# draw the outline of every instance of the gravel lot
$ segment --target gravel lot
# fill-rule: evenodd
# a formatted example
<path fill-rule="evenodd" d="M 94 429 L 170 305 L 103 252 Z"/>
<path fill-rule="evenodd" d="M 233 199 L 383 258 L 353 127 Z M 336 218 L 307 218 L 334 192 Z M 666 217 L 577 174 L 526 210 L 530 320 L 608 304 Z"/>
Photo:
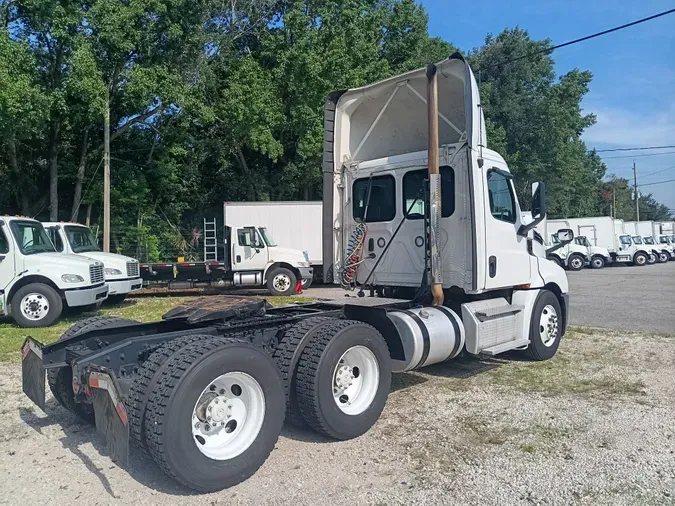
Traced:
<path fill-rule="evenodd" d="M 329 442 L 307 431 L 286 428 L 270 458 L 254 477 L 234 488 L 206 496 L 193 495 L 167 479 L 153 463 L 138 452 L 132 453 L 129 471 L 120 469 L 109 460 L 94 429 L 79 422 L 49 398 L 47 416 L 29 403 L 21 393 L 20 370 L 17 364 L 0 364 L 0 502 L 12 504 L 130 504 L 341 504 L 570 504 L 675 504 L 675 376 L 675 338 L 587 330 L 568 333 L 555 360 L 538 363 L 522 361 L 515 355 L 493 360 L 464 359 L 428 368 L 424 372 L 395 375 L 393 391 L 381 420 L 365 436 L 349 442 Z"/>

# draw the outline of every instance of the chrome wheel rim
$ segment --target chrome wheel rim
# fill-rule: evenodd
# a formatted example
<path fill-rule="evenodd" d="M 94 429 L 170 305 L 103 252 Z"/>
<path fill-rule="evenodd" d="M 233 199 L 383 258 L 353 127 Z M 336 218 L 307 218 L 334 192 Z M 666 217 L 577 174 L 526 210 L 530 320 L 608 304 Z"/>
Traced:
<path fill-rule="evenodd" d="M 273 286 L 276 290 L 280 292 L 284 292 L 290 289 L 291 285 L 291 280 L 289 275 L 283 274 L 276 274 L 273 279 Z"/>
<path fill-rule="evenodd" d="M 559 325 L 557 312 L 552 305 L 547 305 L 541 310 L 539 330 L 541 340 L 545 347 L 549 347 L 553 345 L 557 338 Z"/>
<path fill-rule="evenodd" d="M 582 261 L 580 258 L 576 257 L 575 257 L 570 261 L 571 265 L 574 269 L 578 269 L 582 267 Z"/>
<path fill-rule="evenodd" d="M 38 321 L 46 317 L 49 312 L 50 307 L 48 299 L 42 293 L 30 293 L 21 300 L 20 309 L 23 316 L 32 321 Z"/>

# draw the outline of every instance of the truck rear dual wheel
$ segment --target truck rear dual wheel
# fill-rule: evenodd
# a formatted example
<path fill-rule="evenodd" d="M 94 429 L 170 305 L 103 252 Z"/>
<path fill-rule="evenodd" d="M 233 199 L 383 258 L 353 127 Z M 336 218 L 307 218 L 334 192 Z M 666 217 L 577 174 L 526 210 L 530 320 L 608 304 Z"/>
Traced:
<path fill-rule="evenodd" d="M 378 419 L 386 403 L 391 383 L 391 359 L 387 345 L 380 333 L 371 326 L 359 321 L 330 319 L 318 328 L 301 354 L 296 375 L 296 391 L 298 406 L 305 421 L 316 431 L 335 439 L 344 440 L 355 438 L 367 432 Z"/>
<path fill-rule="evenodd" d="M 93 407 L 92 405 L 82 402 L 76 402 L 72 384 L 72 370 L 70 366 L 66 366 L 56 369 L 49 369 L 47 372 L 47 378 L 48 384 L 53 395 L 57 402 L 83 420 L 93 425 L 95 421 Z M 107 328 L 112 328 L 121 327 L 138 323 L 137 321 L 124 319 L 117 317 L 97 316 L 78 321 L 59 337 L 60 341 L 92 331 Z"/>
<path fill-rule="evenodd" d="M 186 345 L 169 357 L 148 399 L 145 414 L 144 435 L 147 448 L 154 461 L 170 476 L 192 489 L 202 492 L 217 491 L 244 481 L 262 465 L 273 449 L 283 426 L 285 406 L 282 379 L 271 357 L 252 343 L 229 338 L 204 336 L 203 340 Z"/>
<path fill-rule="evenodd" d="M 15 321 L 22 327 L 27 328 L 46 327 L 51 325 L 58 319 L 62 312 L 63 308 L 63 302 L 56 290 L 47 284 L 41 283 L 30 283 L 18 289 L 11 299 L 11 314 Z"/>

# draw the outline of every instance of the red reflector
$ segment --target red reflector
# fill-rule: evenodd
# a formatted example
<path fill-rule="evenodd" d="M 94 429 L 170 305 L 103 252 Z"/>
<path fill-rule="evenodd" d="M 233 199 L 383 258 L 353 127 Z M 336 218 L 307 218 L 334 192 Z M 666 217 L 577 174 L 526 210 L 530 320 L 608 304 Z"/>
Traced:
<path fill-rule="evenodd" d="M 302 281 L 300 280 L 299 279 L 296 285 L 295 292 L 299 294 L 300 293 L 302 293 Z"/>
<path fill-rule="evenodd" d="M 124 426 L 128 425 L 128 419 L 126 410 L 122 402 L 118 402 L 116 406 L 115 407 L 119 417 L 122 422 Z"/>

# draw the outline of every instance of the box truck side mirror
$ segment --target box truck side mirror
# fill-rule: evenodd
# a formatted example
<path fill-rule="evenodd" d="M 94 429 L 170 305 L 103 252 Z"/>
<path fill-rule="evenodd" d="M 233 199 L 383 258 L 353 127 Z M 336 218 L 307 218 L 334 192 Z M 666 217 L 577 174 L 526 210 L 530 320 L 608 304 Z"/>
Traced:
<path fill-rule="evenodd" d="M 574 232 L 570 229 L 561 229 L 555 234 L 559 241 L 552 247 L 547 249 L 546 251 L 547 257 L 551 253 L 563 247 L 572 242 L 574 238 Z"/>
<path fill-rule="evenodd" d="M 537 182 L 532 185 L 532 203 L 531 205 L 533 221 L 526 225 L 521 225 L 518 231 L 518 235 L 526 236 L 529 230 L 533 229 L 545 218 L 546 214 L 545 185 L 543 182 Z"/>

